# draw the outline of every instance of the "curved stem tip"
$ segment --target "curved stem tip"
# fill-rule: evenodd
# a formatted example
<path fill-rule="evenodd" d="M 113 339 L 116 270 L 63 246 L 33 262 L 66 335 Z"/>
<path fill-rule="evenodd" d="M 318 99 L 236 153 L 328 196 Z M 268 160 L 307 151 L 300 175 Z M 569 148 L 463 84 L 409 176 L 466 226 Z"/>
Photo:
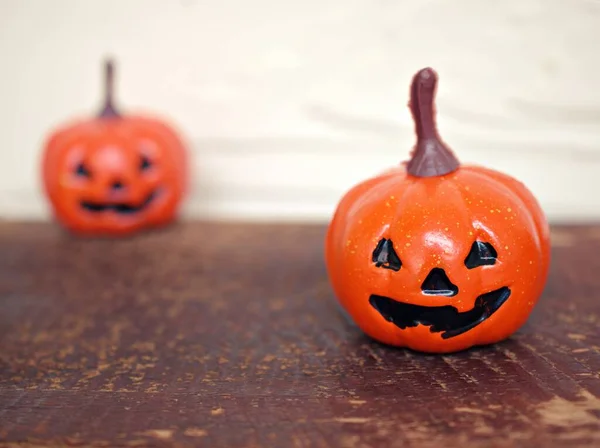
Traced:
<path fill-rule="evenodd" d="M 411 86 L 410 107 L 413 116 L 417 138 L 417 142 L 407 166 L 407 171 L 410 175 L 418 177 L 429 177 L 442 176 L 458 169 L 459 162 L 452 152 L 441 139 L 438 134 L 435 119 L 435 107 L 434 103 L 437 80 L 437 73 L 432 68 L 426 68 L 419 71 L 413 78 Z"/>

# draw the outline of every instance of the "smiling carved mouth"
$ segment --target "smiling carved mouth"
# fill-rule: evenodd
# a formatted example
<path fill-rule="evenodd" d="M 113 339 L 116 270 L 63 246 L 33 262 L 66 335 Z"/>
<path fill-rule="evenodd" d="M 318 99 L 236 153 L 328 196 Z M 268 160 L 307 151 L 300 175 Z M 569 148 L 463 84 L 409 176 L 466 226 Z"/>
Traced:
<path fill-rule="evenodd" d="M 369 299 L 370 304 L 388 321 L 403 329 L 420 325 L 429 326 L 432 333 L 442 332 L 441 337 L 445 339 L 457 336 L 475 327 L 490 317 L 509 297 L 512 291 L 507 287 L 503 287 L 496 290 L 478 296 L 472 309 L 461 313 L 454 307 L 449 305 L 429 307 L 396 301 L 385 296 L 371 295 Z"/>
<path fill-rule="evenodd" d="M 120 214 L 130 214 L 138 212 L 147 207 L 155 198 L 157 196 L 156 191 L 152 191 L 139 205 L 133 205 L 125 203 L 100 203 L 88 201 L 81 201 L 81 207 L 89 211 L 98 213 L 111 210 Z"/>

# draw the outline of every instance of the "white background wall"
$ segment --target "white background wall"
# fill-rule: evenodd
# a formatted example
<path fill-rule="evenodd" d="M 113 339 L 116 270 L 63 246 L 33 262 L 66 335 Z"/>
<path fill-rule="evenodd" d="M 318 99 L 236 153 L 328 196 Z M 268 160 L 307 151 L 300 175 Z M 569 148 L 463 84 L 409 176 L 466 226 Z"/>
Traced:
<path fill-rule="evenodd" d="M 441 74 L 438 101 L 440 131 L 462 161 L 489 165 L 518 177 L 532 189 L 553 221 L 600 219 L 600 11 L 599 0 L 50 0 L 0 0 L 0 217 L 36 219 L 50 216 L 39 183 L 39 160 L 43 138 L 53 126 L 75 116 L 95 111 L 100 101 L 100 63 L 107 54 L 119 59 L 118 92 L 121 106 L 161 112 L 180 128 L 193 150 L 195 186 L 184 208 L 188 217 L 252 219 L 327 219 L 341 194 L 354 183 L 406 158 L 415 140 L 407 104 L 410 76 L 423 66 L 432 66 Z"/>

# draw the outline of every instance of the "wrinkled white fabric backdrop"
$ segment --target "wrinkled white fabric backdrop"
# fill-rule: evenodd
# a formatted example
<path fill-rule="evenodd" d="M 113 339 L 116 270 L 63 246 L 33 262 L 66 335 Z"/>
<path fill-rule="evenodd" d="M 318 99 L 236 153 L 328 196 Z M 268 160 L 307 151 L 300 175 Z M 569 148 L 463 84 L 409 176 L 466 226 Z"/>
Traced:
<path fill-rule="evenodd" d="M 181 129 L 193 152 L 194 186 L 184 208 L 186 217 L 253 219 L 327 220 L 341 194 L 354 183 L 405 159 L 415 139 L 407 105 L 410 76 L 424 66 L 433 66 L 440 74 L 438 101 L 440 131 L 462 161 L 488 165 L 518 177 L 535 192 L 552 221 L 600 219 L 600 101 L 600 2 L 595 0 L 511 0 L 502 2 L 474 0 L 303 0 L 220 0 L 1 0 L 0 11 L 0 218 L 46 219 L 50 214 L 39 187 L 39 158 L 44 137 L 53 126 L 75 116 L 93 112 L 100 104 L 100 63 L 106 54 L 118 58 L 118 96 L 122 107 L 161 112 Z"/>

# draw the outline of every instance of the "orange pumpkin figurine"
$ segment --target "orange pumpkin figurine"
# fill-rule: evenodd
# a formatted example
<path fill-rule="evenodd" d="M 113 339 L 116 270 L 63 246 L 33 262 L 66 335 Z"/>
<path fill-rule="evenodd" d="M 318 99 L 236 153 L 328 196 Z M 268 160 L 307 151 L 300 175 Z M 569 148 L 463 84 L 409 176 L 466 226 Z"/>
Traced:
<path fill-rule="evenodd" d="M 491 344 L 507 338 L 524 324 L 542 292 L 546 281 L 550 259 L 549 228 L 538 202 L 523 184 L 509 176 L 487 168 L 462 165 L 437 133 L 434 115 L 434 98 L 438 75 L 427 67 L 417 73 L 412 82 L 410 106 L 416 125 L 417 143 L 408 162 L 355 186 L 341 199 L 328 229 L 325 252 L 328 273 L 334 290 L 343 307 L 366 334 L 383 343 L 424 352 L 443 353 L 459 351 L 473 346 Z"/>
<path fill-rule="evenodd" d="M 144 116 L 132 115 L 123 115 L 116 110 L 113 97 L 114 72 L 112 61 L 105 63 L 105 104 L 98 116 L 67 125 L 53 133 L 46 144 L 42 164 L 44 187 L 56 217 L 65 227 L 76 233 L 95 235 L 125 235 L 142 229 L 164 225 L 173 220 L 186 190 L 187 175 L 186 168 L 186 151 L 180 138 L 170 126 L 160 120 Z"/>

